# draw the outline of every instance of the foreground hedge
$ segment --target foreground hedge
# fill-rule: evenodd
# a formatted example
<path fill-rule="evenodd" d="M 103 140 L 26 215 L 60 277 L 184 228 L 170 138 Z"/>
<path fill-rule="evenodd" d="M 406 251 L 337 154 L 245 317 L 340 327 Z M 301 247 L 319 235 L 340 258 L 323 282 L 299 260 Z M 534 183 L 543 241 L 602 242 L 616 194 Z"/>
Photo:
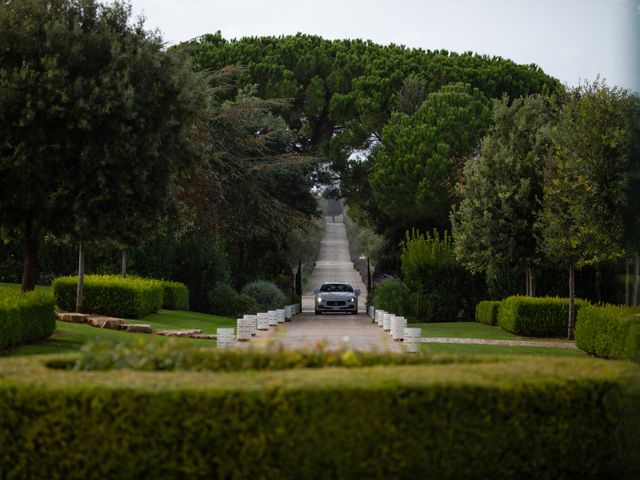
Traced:
<path fill-rule="evenodd" d="M 189 292 L 188 287 L 184 284 L 179 282 L 165 281 L 160 281 L 164 290 L 162 307 L 169 310 L 189 310 Z"/>
<path fill-rule="evenodd" d="M 507 362 L 470 365 L 443 365 L 295 370 L 276 372 L 136 372 L 132 371 L 84 372 L 47 370 L 43 365 L 50 357 L 0 359 L 0 478 L 130 479 L 145 478 L 406 478 L 472 479 L 477 478 L 638 478 L 637 445 L 632 443 L 640 424 L 637 407 L 640 403 L 638 366 L 630 363 L 585 359 L 521 358 Z"/>
<path fill-rule="evenodd" d="M 535 297 L 513 296 L 502 301 L 498 312 L 498 324 L 506 331 L 522 336 L 552 338 L 567 338 L 567 330 L 569 306 L 569 300 L 565 298 L 551 297 Z M 579 312 L 580 308 L 588 304 L 585 300 L 575 299 L 576 312 Z"/>
<path fill-rule="evenodd" d="M 640 309 L 634 309 L 616 306 L 587 306 L 580 309 L 578 316 L 578 320 L 575 331 L 575 339 L 577 347 L 593 355 L 600 357 L 618 359 L 629 359 L 640 360 Z"/>
<path fill-rule="evenodd" d="M 477 322 L 489 325 L 498 325 L 498 316 L 500 301 L 480 301 L 476 306 L 475 314 L 475 318 L 476 322 Z"/>
<path fill-rule="evenodd" d="M 0 351 L 28 342 L 35 341 L 47 338 L 53 334 L 56 325 L 55 304 L 53 296 L 48 293 L 38 292 L 22 293 L 0 287 Z"/>
<path fill-rule="evenodd" d="M 113 275 L 86 275 L 84 286 L 83 310 L 87 312 L 119 317 L 134 318 L 140 318 L 148 314 L 157 312 L 163 304 L 164 292 L 163 285 L 159 281 L 132 277 L 125 278 Z M 63 310 L 75 311 L 76 302 L 77 276 L 73 277 L 61 277 L 55 280 L 52 285 L 57 304 Z"/>

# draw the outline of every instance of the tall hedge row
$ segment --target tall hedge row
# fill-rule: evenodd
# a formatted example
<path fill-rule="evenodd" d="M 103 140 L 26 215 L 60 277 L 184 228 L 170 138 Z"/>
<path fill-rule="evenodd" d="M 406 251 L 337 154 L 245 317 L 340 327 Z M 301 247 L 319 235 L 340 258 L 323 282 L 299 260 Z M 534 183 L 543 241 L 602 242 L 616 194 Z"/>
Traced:
<path fill-rule="evenodd" d="M 49 371 L 43 366 L 32 368 L 33 359 L 0 359 L 0 478 L 130 479 L 147 478 L 264 478 L 268 479 L 401 478 L 475 479 L 572 478 L 638 478 L 636 434 L 640 426 L 637 408 L 640 403 L 638 366 L 625 362 L 610 363 L 599 360 L 521 359 L 509 362 L 469 365 L 443 365 L 302 370 L 278 372 L 97 372 Z"/>
<path fill-rule="evenodd" d="M 164 297 L 164 290 L 160 281 L 129 277 L 125 278 L 113 275 L 85 275 L 83 303 L 83 310 L 87 312 L 119 317 L 132 318 L 140 318 L 148 314 L 157 312 L 162 306 Z M 52 285 L 57 304 L 61 309 L 72 311 L 76 309 L 76 293 L 78 277 L 61 277 L 55 280 Z"/>
<path fill-rule="evenodd" d="M 52 335 L 56 325 L 55 304 L 53 296 L 48 293 L 34 291 L 27 294 L 7 289 L 0 288 L 0 351 L 24 343 L 43 339 Z"/>
<path fill-rule="evenodd" d="M 569 300 L 565 298 L 551 297 L 535 297 L 513 296 L 507 298 L 501 302 L 498 315 L 498 324 L 505 330 L 520 336 L 551 338 L 567 337 L 567 329 L 569 306 Z M 576 312 L 583 306 L 588 304 L 585 300 L 575 299 Z"/>
<path fill-rule="evenodd" d="M 618 306 L 587 306 L 579 310 L 575 333 L 575 339 L 577 347 L 593 355 L 600 357 L 618 359 L 631 359 L 640 360 L 640 309 L 634 309 Z"/>

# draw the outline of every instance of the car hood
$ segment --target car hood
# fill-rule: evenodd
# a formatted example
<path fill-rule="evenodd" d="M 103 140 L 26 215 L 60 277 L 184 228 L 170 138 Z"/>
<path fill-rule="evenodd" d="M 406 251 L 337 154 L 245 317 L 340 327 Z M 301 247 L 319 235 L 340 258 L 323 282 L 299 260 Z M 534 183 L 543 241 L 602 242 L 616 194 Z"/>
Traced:
<path fill-rule="evenodd" d="M 316 296 L 321 296 L 323 300 L 348 300 L 356 296 L 354 292 L 321 292 Z"/>

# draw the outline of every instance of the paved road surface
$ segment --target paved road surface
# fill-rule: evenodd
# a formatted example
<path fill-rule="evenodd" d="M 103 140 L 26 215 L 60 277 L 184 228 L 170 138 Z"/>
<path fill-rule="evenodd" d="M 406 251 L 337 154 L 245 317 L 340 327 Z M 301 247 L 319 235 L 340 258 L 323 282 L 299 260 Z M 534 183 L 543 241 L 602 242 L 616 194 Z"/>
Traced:
<path fill-rule="evenodd" d="M 390 336 L 372 322 L 366 314 L 366 286 L 351 262 L 344 223 L 331 222 L 331 217 L 327 217 L 325 232 L 321 242 L 319 256 L 314 270 L 307 281 L 303 297 L 303 314 L 295 316 L 292 321 L 281 325 L 270 335 L 271 339 L 279 342 L 285 346 L 293 348 L 313 347 L 319 342 L 326 343 L 327 348 L 333 349 L 342 347 L 346 341 L 353 349 L 364 350 L 403 351 L 402 344 L 393 341 Z M 359 301 L 359 315 L 348 315 L 336 314 L 314 315 L 314 299 L 312 291 L 323 283 L 332 281 L 349 282 L 353 287 L 362 291 Z M 340 216 L 335 220 L 341 220 Z"/>

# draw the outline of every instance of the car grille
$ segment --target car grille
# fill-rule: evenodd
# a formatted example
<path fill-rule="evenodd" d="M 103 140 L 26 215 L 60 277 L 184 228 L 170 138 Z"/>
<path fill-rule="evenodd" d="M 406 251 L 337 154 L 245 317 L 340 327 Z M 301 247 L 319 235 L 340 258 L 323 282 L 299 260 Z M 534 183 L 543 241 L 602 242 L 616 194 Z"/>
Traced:
<path fill-rule="evenodd" d="M 347 303 L 344 301 L 328 301 L 326 302 L 328 306 L 343 306 Z"/>

